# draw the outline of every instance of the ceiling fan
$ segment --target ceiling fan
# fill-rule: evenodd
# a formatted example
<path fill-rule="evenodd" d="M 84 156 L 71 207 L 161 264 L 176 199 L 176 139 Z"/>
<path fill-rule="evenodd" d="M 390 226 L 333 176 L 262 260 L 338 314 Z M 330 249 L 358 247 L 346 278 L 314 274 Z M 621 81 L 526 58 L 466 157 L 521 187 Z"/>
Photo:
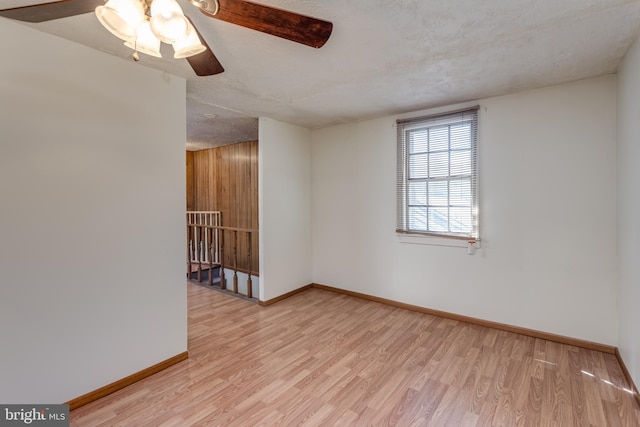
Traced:
<path fill-rule="evenodd" d="M 1 17 L 32 23 L 38 23 L 83 14 L 95 11 L 101 23 L 111 32 L 125 41 L 126 45 L 134 49 L 134 60 L 138 51 L 159 57 L 158 47 L 146 52 L 142 43 L 141 30 L 133 30 L 134 34 L 118 34 L 108 26 L 115 21 L 109 17 L 120 6 L 126 10 L 117 10 L 118 14 L 116 20 L 121 20 L 120 16 L 134 9 L 138 12 L 143 11 L 142 18 L 148 27 L 153 24 L 154 14 L 165 16 L 164 12 L 156 12 L 160 4 L 169 4 L 170 12 L 175 12 L 177 7 L 182 17 L 180 22 L 184 29 L 192 38 L 197 35 L 195 42 L 196 49 L 183 48 L 179 51 L 171 37 L 155 37 L 165 43 L 173 43 L 177 58 L 185 57 L 198 76 L 208 76 L 222 73 L 224 69 L 191 20 L 182 14 L 182 10 L 175 0 L 110 0 L 105 4 L 105 0 L 60 0 L 51 2 L 0 10 Z M 188 0 L 204 15 L 312 47 L 319 48 L 325 44 L 331 34 L 333 26 L 331 22 L 244 0 Z M 154 28 L 150 28 L 157 35 L 159 26 L 168 22 L 161 22 Z"/>

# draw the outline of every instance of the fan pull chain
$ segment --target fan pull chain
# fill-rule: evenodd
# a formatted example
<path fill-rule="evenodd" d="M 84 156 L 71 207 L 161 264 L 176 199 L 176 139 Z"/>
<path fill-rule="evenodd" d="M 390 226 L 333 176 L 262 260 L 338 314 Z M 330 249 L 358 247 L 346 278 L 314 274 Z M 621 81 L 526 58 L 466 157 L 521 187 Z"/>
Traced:
<path fill-rule="evenodd" d="M 132 59 L 136 62 L 138 62 L 140 58 L 138 53 L 137 46 L 137 37 L 134 42 L 134 51 L 132 55 Z"/>

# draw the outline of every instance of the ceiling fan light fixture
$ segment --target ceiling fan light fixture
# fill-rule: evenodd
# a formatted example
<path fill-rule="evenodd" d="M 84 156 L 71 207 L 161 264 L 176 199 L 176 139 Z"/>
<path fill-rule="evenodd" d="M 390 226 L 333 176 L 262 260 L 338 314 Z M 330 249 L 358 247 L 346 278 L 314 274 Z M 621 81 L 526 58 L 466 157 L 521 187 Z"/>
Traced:
<path fill-rule="evenodd" d="M 175 0 L 154 0 L 151 6 L 151 29 L 156 36 L 163 42 L 171 44 L 180 39 L 185 38 L 188 34 L 189 24 L 183 13 L 183 11 Z"/>
<path fill-rule="evenodd" d="M 138 28 L 135 39 L 125 42 L 125 45 L 139 52 L 156 57 L 162 57 L 160 50 L 161 41 L 155 36 L 151 30 L 149 21 L 144 21 Z"/>
<path fill-rule="evenodd" d="M 150 8 L 150 14 L 152 17 L 161 14 L 174 14 L 172 13 L 183 15 L 183 11 L 179 4 L 174 0 L 152 0 Z"/>
<path fill-rule="evenodd" d="M 201 42 L 199 38 L 197 33 L 189 21 L 188 23 L 188 31 L 186 37 L 175 41 L 173 44 L 174 52 L 174 58 L 178 59 L 190 57 L 199 54 L 207 49 Z"/>
<path fill-rule="evenodd" d="M 144 20 L 144 9 L 142 3 L 137 0 L 110 0 L 103 6 L 98 6 L 95 10 L 96 15 L 101 24 L 110 32 L 117 37 L 125 41 L 129 41 L 136 36 L 136 31 L 138 27 Z"/>

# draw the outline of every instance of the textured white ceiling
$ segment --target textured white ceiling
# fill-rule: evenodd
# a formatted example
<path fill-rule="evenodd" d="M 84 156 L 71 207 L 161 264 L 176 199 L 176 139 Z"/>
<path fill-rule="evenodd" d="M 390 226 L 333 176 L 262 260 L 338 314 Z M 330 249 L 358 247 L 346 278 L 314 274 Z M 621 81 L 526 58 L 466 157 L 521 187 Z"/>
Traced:
<path fill-rule="evenodd" d="M 171 49 L 168 45 L 161 60 L 142 55 L 140 63 L 188 78 L 188 141 L 193 149 L 257 138 L 257 117 L 264 116 L 311 128 L 316 128 L 497 95 L 615 72 L 620 61 L 640 29 L 640 0 L 362 0 L 262 0 L 258 2 L 331 21 L 334 25 L 333 33 L 324 48 L 315 49 L 206 17 L 186 0 L 179 0 L 186 14 L 190 16 L 226 70 L 223 74 L 197 78 L 185 60 L 173 60 Z M 92 13 L 31 26 L 130 60 L 130 51 L 103 29 Z M 3 0 L 2 8 L 43 2 L 31 0 Z"/>

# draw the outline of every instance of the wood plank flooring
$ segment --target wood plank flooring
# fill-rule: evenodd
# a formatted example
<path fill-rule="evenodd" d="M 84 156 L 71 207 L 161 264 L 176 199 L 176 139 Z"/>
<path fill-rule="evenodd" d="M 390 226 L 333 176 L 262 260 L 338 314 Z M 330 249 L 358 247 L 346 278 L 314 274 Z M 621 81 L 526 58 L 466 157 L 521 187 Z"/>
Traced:
<path fill-rule="evenodd" d="M 431 316 L 318 289 L 310 289 L 266 308 L 188 283 L 190 359 L 98 401 L 72 411 L 71 426 L 335 426 L 519 426 L 640 426 L 640 411 L 613 355 Z"/>

